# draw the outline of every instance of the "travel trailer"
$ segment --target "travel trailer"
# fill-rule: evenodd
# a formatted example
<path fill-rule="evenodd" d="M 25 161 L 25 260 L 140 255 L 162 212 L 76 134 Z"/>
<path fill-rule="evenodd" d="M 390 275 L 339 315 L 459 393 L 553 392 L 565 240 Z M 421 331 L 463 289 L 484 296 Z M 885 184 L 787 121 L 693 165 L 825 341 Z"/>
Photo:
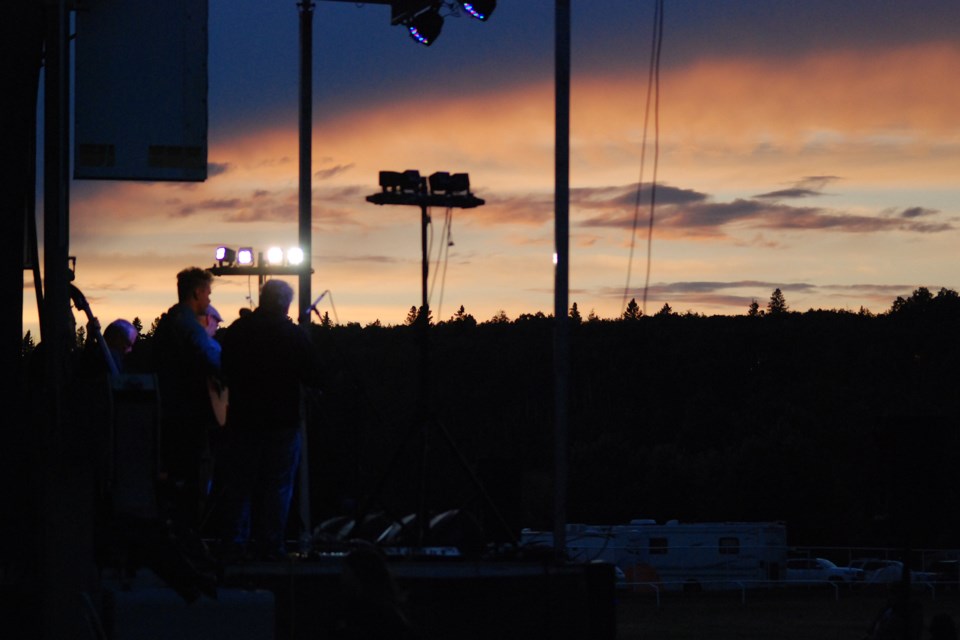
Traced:
<path fill-rule="evenodd" d="M 657 588 L 689 591 L 767 586 L 770 582 L 782 580 L 787 557 L 786 528 L 782 523 L 768 522 L 681 523 L 673 520 L 661 525 L 652 520 L 633 520 L 630 524 L 609 526 L 570 524 L 566 525 L 566 547 L 568 558 L 578 562 L 609 562 L 624 572 L 626 586 L 638 590 Z M 553 533 L 524 529 L 521 533 L 521 545 L 526 546 L 553 546 Z"/>

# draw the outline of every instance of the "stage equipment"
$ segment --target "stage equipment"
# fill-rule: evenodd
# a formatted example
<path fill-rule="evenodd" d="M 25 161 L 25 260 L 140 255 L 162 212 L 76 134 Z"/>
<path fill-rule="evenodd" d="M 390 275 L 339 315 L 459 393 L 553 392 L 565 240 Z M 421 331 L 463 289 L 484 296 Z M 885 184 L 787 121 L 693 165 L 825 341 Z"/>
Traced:
<path fill-rule="evenodd" d="M 253 264 L 254 260 L 254 252 L 252 248 L 248 247 L 241 247 L 237 253 L 237 264 L 243 266 L 248 266 Z"/>
<path fill-rule="evenodd" d="M 406 25 L 411 36 L 414 40 L 426 46 L 431 46 L 442 30 L 444 20 L 439 11 L 439 5 L 434 5 L 410 20 Z"/>
<path fill-rule="evenodd" d="M 483 21 L 487 21 L 494 10 L 497 4 L 496 0 L 477 0 L 473 2 L 462 2 L 460 3 L 468 14 L 477 19 Z"/>
<path fill-rule="evenodd" d="M 227 266 L 231 266 L 236 259 L 236 251 L 230 248 L 223 246 L 218 246 L 215 252 L 215 258 L 221 268 L 226 262 Z"/>
<path fill-rule="evenodd" d="M 469 179 L 469 175 L 465 173 L 461 173 L 451 174 L 447 172 L 436 172 L 429 177 L 430 194 L 441 193 L 451 195 L 459 194 L 464 195 L 469 194 L 470 188 Z"/>
<path fill-rule="evenodd" d="M 266 255 L 267 257 L 267 263 L 274 266 L 283 264 L 284 260 L 284 253 L 282 249 L 278 247 L 270 247 L 267 251 Z"/>
<path fill-rule="evenodd" d="M 304 253 L 302 249 L 298 247 L 293 247 L 287 250 L 286 254 L 287 264 L 295 266 L 303 264 L 304 260 Z"/>
<path fill-rule="evenodd" d="M 484 201 L 470 193 L 468 173 L 435 172 L 429 179 L 421 177 L 419 171 L 408 170 L 402 173 L 393 171 L 380 171 L 381 192 L 366 197 L 367 201 L 380 205 L 400 205 L 419 206 L 421 213 L 422 287 L 422 304 L 416 321 L 420 334 L 421 356 L 419 366 L 419 381 L 417 418 L 410 426 L 410 430 L 371 495 L 360 504 L 357 519 L 363 519 L 380 496 L 390 475 L 394 473 L 408 443 L 419 439 L 421 471 L 417 513 L 393 521 L 382 533 L 377 542 L 385 543 L 391 540 L 403 540 L 402 545 L 426 551 L 432 519 L 427 501 L 426 473 L 430 440 L 434 432 L 438 432 L 477 491 L 511 539 L 516 543 L 515 537 L 447 430 L 428 410 L 428 386 L 426 377 L 429 366 L 429 304 L 427 292 L 429 261 L 427 242 L 427 226 L 430 222 L 429 208 L 433 206 L 448 208 L 474 208 L 483 205 Z M 448 513 L 442 520 L 453 517 Z"/>

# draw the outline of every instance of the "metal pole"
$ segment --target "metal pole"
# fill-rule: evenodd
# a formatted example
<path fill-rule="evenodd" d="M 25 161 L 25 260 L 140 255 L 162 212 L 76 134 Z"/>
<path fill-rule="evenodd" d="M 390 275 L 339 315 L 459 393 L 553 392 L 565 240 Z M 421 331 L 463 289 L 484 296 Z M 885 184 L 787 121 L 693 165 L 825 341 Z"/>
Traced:
<path fill-rule="evenodd" d="M 314 5 L 312 1 L 299 2 L 300 51 L 299 160 L 299 243 L 304 255 L 303 269 L 299 276 L 298 320 L 301 325 L 307 329 L 310 322 L 312 260 L 312 53 L 312 22 Z M 299 512 L 303 528 L 300 537 L 300 552 L 308 552 L 312 534 L 309 463 L 307 429 L 309 405 L 301 399 L 300 423 L 301 445 L 299 472 Z"/>
<path fill-rule="evenodd" d="M 40 532 L 42 551 L 43 591 L 42 620 L 38 626 L 45 638 L 78 637 L 83 627 L 82 595 L 96 589 L 92 541 L 92 505 L 86 499 L 92 492 L 84 464 L 68 451 L 69 443 L 78 442 L 74 429 L 77 425 L 68 409 L 68 387 L 71 383 L 69 350 L 74 337 L 70 317 L 68 257 L 69 252 L 70 82 L 69 30 L 70 14 L 66 0 L 52 0 L 44 5 L 46 13 L 46 34 L 44 120 L 44 261 L 45 294 L 41 314 L 42 336 L 45 349 L 45 423 L 41 457 L 43 479 Z"/>
<path fill-rule="evenodd" d="M 299 277 L 299 320 L 301 324 L 309 323 L 310 317 L 308 309 L 311 302 L 312 246 L 312 57 L 312 22 L 314 5 L 312 1 L 299 2 L 300 53 L 299 149 L 299 245 L 303 251 L 304 257 L 303 269 Z"/>
<path fill-rule="evenodd" d="M 555 246 L 556 250 L 555 289 L 554 375 L 555 379 L 555 462 L 554 549 L 558 561 L 564 557 L 566 542 L 565 529 L 566 523 L 569 360 L 568 278 L 569 266 L 569 147 L 571 27 L 570 0 L 557 0 L 555 14 L 555 128 Z"/>
<path fill-rule="evenodd" d="M 421 432 L 421 456 L 419 474 L 419 498 L 416 525 L 418 546 L 423 546 L 427 526 L 428 510 L 428 499 L 427 494 L 429 490 L 427 478 L 429 465 L 430 435 L 430 422 L 428 418 L 429 317 L 428 285 L 429 271 L 429 261 L 427 239 L 427 228 L 430 221 L 427 205 L 421 204 L 421 245 L 422 263 L 421 268 L 422 304 L 416 320 L 416 329 L 419 334 L 421 353 L 419 371 L 418 410 Z M 420 186 L 421 195 L 426 195 L 426 183 L 424 178 Z"/>

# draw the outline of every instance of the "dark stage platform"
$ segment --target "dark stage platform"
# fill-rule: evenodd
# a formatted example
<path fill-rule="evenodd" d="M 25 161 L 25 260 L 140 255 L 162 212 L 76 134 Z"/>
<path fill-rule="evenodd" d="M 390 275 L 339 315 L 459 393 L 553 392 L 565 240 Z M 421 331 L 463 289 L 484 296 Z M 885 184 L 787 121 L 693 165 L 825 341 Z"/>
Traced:
<path fill-rule="evenodd" d="M 455 638 L 459 640 L 523 638 L 613 640 L 616 634 L 614 578 L 612 565 L 481 561 L 439 558 L 430 560 L 392 559 L 388 565 L 405 597 L 405 609 L 414 628 L 426 639 Z M 109 589 L 106 617 L 115 640 L 174 638 L 178 640 L 229 638 L 274 638 L 278 640 L 317 640 L 336 637 L 337 622 L 346 606 L 341 580 L 343 555 L 333 554 L 311 558 L 235 565 L 225 569 L 217 601 L 206 597 L 187 605 L 168 586 L 132 584 L 128 589 Z"/>

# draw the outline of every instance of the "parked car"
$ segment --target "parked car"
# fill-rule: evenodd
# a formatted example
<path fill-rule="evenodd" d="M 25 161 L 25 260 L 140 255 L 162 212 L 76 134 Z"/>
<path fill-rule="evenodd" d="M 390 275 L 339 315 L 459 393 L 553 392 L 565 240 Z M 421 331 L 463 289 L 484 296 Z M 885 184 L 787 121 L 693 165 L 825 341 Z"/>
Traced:
<path fill-rule="evenodd" d="M 887 584 L 897 582 L 901 580 L 903 568 L 903 563 L 895 560 L 879 559 L 858 559 L 850 562 L 850 567 L 864 570 L 864 582 L 868 583 Z M 910 571 L 911 582 L 918 583 L 928 583 L 936 580 L 936 574 L 932 572 L 918 571 Z"/>
<path fill-rule="evenodd" d="M 828 559 L 820 558 L 791 558 L 786 561 L 785 579 L 791 583 L 854 582 L 862 582 L 864 578 L 864 571 L 858 568 L 848 567 L 840 567 Z"/>

